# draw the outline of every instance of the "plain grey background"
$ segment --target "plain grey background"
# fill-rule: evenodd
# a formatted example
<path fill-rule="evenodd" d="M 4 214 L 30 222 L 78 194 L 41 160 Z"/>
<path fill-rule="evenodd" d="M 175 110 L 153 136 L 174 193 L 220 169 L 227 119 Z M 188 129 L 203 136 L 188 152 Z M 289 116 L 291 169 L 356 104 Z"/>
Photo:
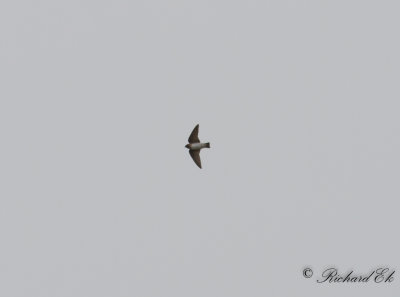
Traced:
<path fill-rule="evenodd" d="M 48 1 L 4 1 L 0 2 L 0 139 L 0 297 L 167 296 L 397 296 L 400 292 L 398 271 L 392 284 L 316 284 L 316 276 L 331 265 L 343 273 L 353 269 L 357 274 L 365 274 L 382 265 L 400 270 L 399 211 L 399 136 L 400 22 L 398 1 L 160 1 Z M 202 151 L 203 170 L 196 168 L 184 146 L 191 131 L 198 122 L 200 126 L 200 139 L 211 142 L 211 149 Z M 314 277 L 306 280 L 301 273 L 306 266 L 314 269 Z"/>

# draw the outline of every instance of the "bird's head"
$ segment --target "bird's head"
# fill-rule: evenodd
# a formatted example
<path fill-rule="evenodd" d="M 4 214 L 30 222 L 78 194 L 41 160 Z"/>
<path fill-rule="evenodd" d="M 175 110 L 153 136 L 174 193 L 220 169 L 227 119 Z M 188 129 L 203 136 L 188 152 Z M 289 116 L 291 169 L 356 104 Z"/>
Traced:
<path fill-rule="evenodd" d="M 190 144 L 187 144 L 185 147 L 189 149 L 190 149 Z"/>

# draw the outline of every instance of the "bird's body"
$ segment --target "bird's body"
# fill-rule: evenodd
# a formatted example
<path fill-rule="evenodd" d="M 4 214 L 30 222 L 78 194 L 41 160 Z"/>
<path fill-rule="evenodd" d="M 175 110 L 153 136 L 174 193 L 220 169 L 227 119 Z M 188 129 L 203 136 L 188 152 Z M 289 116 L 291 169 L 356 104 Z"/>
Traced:
<path fill-rule="evenodd" d="M 203 168 L 201 167 L 200 150 L 203 148 L 210 148 L 210 143 L 201 143 L 198 137 L 199 125 L 196 125 L 196 126 L 189 137 L 188 142 L 190 143 L 185 146 L 185 147 L 189 149 L 189 152 L 193 160 L 199 168 Z"/>
<path fill-rule="evenodd" d="M 203 148 L 210 148 L 209 143 L 204 143 L 198 142 L 200 143 L 192 143 L 187 145 L 186 147 L 192 150 L 199 150 Z"/>

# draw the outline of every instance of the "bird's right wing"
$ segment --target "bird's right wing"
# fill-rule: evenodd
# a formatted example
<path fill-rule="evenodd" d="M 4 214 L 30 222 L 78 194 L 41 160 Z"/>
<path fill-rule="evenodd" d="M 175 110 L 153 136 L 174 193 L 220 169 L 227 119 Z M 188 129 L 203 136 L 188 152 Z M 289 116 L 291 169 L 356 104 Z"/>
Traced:
<path fill-rule="evenodd" d="M 189 150 L 189 152 L 193 160 L 199 168 L 203 168 L 201 167 L 200 150 Z"/>
<path fill-rule="evenodd" d="M 188 142 L 191 143 L 199 143 L 200 141 L 198 137 L 199 127 L 199 123 L 193 130 L 190 136 L 189 137 Z"/>

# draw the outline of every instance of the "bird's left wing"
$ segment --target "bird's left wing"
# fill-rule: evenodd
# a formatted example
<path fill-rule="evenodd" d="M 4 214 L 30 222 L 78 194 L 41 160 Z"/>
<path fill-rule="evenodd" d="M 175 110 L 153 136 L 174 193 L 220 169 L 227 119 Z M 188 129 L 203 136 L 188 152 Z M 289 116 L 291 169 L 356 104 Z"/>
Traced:
<path fill-rule="evenodd" d="M 199 143 L 200 141 L 198 137 L 199 129 L 199 123 L 193 130 L 190 136 L 189 137 L 188 142 L 191 143 Z"/>
<path fill-rule="evenodd" d="M 199 168 L 203 168 L 201 167 L 200 150 L 189 150 L 189 152 L 193 160 Z"/>

